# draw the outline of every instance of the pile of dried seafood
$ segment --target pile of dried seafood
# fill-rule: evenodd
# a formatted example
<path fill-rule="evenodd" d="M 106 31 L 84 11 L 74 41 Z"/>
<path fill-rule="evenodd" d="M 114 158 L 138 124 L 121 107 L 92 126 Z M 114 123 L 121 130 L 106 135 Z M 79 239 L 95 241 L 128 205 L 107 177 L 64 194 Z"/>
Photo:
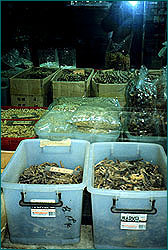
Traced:
<path fill-rule="evenodd" d="M 46 109 L 42 109 L 42 108 L 37 109 L 19 108 L 20 109 L 14 108 L 10 108 L 8 109 L 1 109 L 1 119 L 37 119 L 41 117 L 46 111 Z"/>
<path fill-rule="evenodd" d="M 136 160 L 128 161 L 128 160 L 121 162 L 118 159 L 115 163 L 113 160 L 105 159 L 95 165 L 94 170 L 94 187 L 97 188 L 113 189 L 120 190 L 129 190 L 140 191 L 153 190 L 153 191 L 160 190 L 166 190 L 166 186 L 164 185 L 163 176 L 159 171 L 159 166 L 143 160 L 144 159 Z"/>
<path fill-rule="evenodd" d="M 127 71 L 117 70 L 107 70 L 101 71 L 100 69 L 95 75 L 94 79 L 97 83 L 112 84 L 127 84 L 129 80 L 135 77 L 136 73 L 136 72 Z"/>
<path fill-rule="evenodd" d="M 32 122 L 32 125 L 30 125 L 29 126 L 29 121 L 12 121 L 6 120 L 1 120 L 1 137 L 9 137 L 16 138 L 25 137 L 23 138 L 31 137 L 35 137 L 36 135 L 34 130 L 34 126 L 33 121 L 31 121 L 30 122 Z M 11 125 L 10 123 L 11 121 Z"/>
<path fill-rule="evenodd" d="M 26 168 L 19 178 L 19 183 L 30 184 L 78 184 L 82 182 L 83 170 L 81 166 L 77 166 L 74 170 L 67 169 L 63 166 L 61 162 L 60 161 L 61 169 L 57 163 L 52 163 L 46 162 L 39 165 L 33 165 L 28 168 Z"/>
<path fill-rule="evenodd" d="M 72 71 L 74 70 L 65 69 L 61 72 L 63 73 L 58 77 L 57 81 L 83 81 L 87 80 L 91 72 L 91 70 L 83 70 L 84 72 L 79 71 L 79 72 L 76 70 Z"/>
<path fill-rule="evenodd" d="M 36 67 L 38 68 L 32 68 L 32 69 L 25 72 L 22 72 L 24 73 L 20 75 L 16 78 L 29 79 L 42 79 L 47 77 L 52 74 L 57 70 L 53 69 L 46 68 L 38 67 L 40 68 Z"/>

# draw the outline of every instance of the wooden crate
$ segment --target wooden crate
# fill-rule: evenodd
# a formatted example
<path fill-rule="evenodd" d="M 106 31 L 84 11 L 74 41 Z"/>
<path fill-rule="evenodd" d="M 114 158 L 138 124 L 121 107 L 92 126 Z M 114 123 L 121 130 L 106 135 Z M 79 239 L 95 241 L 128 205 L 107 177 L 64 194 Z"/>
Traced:
<path fill-rule="evenodd" d="M 63 71 L 62 70 L 52 78 L 52 84 L 53 96 L 53 100 L 58 97 L 63 97 L 61 96 L 70 97 L 84 97 L 82 96 L 89 97 L 90 95 L 90 84 L 93 73 L 94 75 L 94 70 L 89 68 L 82 69 L 78 68 L 79 69 L 72 69 L 72 71 L 77 70 L 91 70 L 91 72 L 87 80 L 83 81 L 75 81 L 71 82 L 67 81 L 57 81 L 58 77 L 59 78 Z"/>
<path fill-rule="evenodd" d="M 94 96 L 99 97 L 111 97 L 116 99 L 117 98 L 121 106 L 124 106 L 126 103 L 125 95 L 125 91 L 127 84 L 106 84 L 98 83 L 95 81 L 95 77 L 98 72 L 96 72 L 93 77 L 92 80 L 92 87 Z"/>
<path fill-rule="evenodd" d="M 30 72 L 32 68 L 31 68 L 29 69 L 28 69 L 23 72 L 19 73 L 16 75 L 10 78 L 10 94 L 13 95 L 31 95 L 29 96 L 36 95 L 41 96 L 45 94 L 45 89 L 48 88 L 48 84 L 50 84 L 50 80 L 55 74 L 59 69 L 54 69 L 54 72 L 50 75 L 43 79 L 23 79 L 21 78 L 25 73 Z M 49 69 L 48 67 L 47 69 Z"/>
<path fill-rule="evenodd" d="M 4 169 L 15 152 L 16 151 L 9 151 L 1 150 L 1 173 L 2 173 Z"/>

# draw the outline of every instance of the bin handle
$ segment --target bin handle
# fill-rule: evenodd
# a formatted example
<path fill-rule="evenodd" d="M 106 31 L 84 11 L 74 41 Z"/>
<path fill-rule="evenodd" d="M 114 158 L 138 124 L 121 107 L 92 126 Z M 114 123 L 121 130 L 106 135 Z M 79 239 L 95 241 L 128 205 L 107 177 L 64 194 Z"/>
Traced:
<path fill-rule="evenodd" d="M 116 208 L 116 205 L 117 199 L 113 199 L 113 206 L 111 208 L 111 212 L 114 213 L 127 213 L 142 214 L 155 214 L 157 213 L 157 209 L 153 206 L 155 206 L 155 200 L 150 200 L 151 205 L 151 209 L 128 209 L 120 208 Z"/>
<path fill-rule="evenodd" d="M 53 203 L 49 202 L 51 203 L 43 202 L 45 203 L 41 202 L 25 202 L 24 199 L 24 194 L 25 193 L 21 192 L 21 200 L 19 201 L 19 205 L 25 207 L 25 206 L 32 207 L 36 206 L 45 207 L 60 207 L 64 204 L 63 203 L 61 200 L 61 193 L 58 193 L 58 201 L 57 203 Z"/>

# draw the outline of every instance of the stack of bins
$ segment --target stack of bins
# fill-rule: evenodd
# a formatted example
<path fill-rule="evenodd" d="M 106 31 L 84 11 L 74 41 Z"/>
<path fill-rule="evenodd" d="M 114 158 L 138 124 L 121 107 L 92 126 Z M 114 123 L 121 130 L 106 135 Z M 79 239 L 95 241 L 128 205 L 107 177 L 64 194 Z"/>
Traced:
<path fill-rule="evenodd" d="M 162 249 L 167 247 L 167 191 L 130 191 L 126 190 L 102 189 L 94 188 L 94 165 L 105 158 L 113 160 L 117 159 L 121 161 L 130 160 L 143 159 L 152 163 L 159 165 L 161 174 L 163 173 L 165 185 L 167 181 L 167 158 L 162 146 L 156 144 L 146 143 L 107 142 L 102 143 L 93 143 L 91 146 L 87 190 L 91 193 L 92 205 L 93 226 L 94 242 L 95 248 L 108 249 L 112 249 L 116 248 L 121 249 L 126 249 L 130 248 L 137 249 L 149 249 L 158 248 Z M 130 228 L 121 229 L 122 219 L 122 214 L 131 216 L 132 220 L 128 221 L 127 223 Z M 141 227 L 139 222 L 136 223 L 135 219 L 137 215 L 139 219 L 139 214 L 147 216 L 145 222 L 145 226 Z"/>
<path fill-rule="evenodd" d="M 83 190 L 86 186 L 88 164 L 90 144 L 86 141 L 76 140 L 57 142 L 52 142 L 44 140 L 36 139 L 31 140 L 27 139 L 20 143 L 14 155 L 2 174 L 1 183 L 3 190 L 6 208 L 8 224 L 11 242 L 26 244 L 71 244 L 79 242 L 80 238 L 80 232 L 82 209 Z M 83 169 L 83 178 L 81 184 L 61 184 L 57 185 L 53 184 L 19 184 L 18 181 L 20 175 L 24 170 L 32 165 L 46 162 L 59 164 L 59 160 L 66 168 L 75 169 L 79 164 Z M 32 200 L 36 200 L 36 215 L 34 218 L 32 211 L 34 205 Z M 44 216 L 42 212 L 45 207 L 46 216 Z M 45 201 L 48 205 L 42 205 Z M 50 210 L 52 207 L 52 213 Z"/>

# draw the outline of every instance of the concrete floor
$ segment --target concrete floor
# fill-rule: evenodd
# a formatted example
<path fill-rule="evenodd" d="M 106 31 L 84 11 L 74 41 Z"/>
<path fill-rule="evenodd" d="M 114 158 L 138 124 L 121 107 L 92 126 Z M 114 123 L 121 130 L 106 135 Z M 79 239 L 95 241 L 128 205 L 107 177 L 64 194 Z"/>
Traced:
<path fill-rule="evenodd" d="M 10 233 L 6 232 L 5 237 L 3 243 L 1 243 L 1 249 L 94 249 L 92 231 L 92 226 L 90 225 L 82 225 L 81 228 L 81 237 L 80 242 L 76 244 L 66 245 L 61 245 L 63 246 L 57 245 L 28 245 L 11 243 L 9 238 L 9 234 Z"/>

